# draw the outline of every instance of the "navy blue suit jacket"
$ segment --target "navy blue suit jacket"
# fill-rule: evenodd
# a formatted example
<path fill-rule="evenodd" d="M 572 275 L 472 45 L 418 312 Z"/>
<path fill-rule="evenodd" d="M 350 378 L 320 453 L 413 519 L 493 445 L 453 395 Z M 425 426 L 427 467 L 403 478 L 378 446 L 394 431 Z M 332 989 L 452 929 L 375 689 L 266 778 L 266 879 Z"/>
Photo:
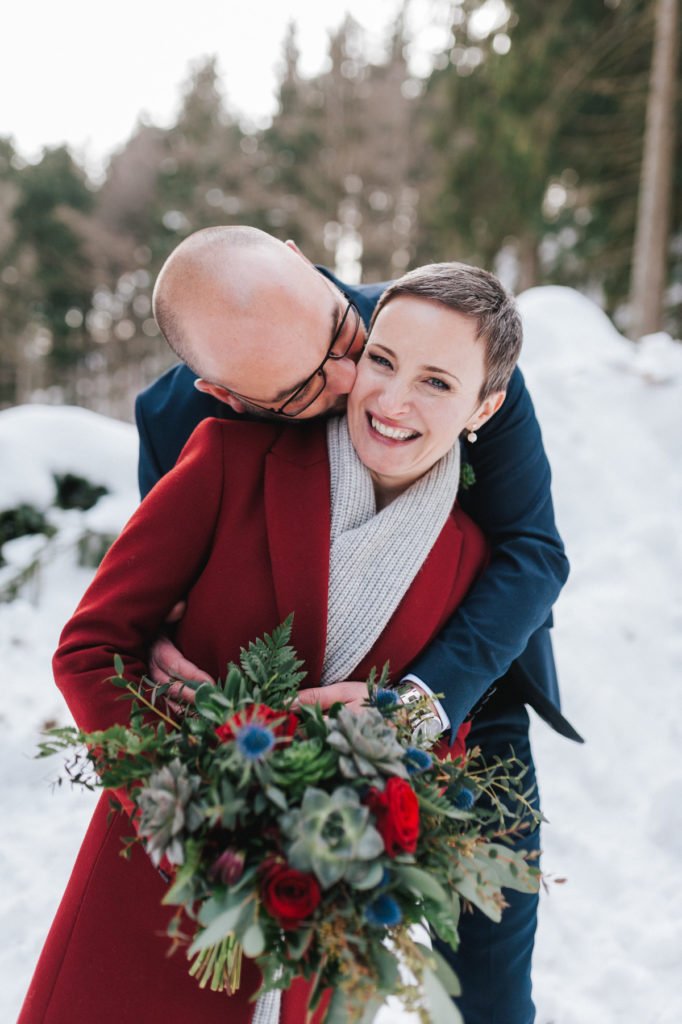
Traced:
<path fill-rule="evenodd" d="M 479 430 L 477 444 L 466 446 L 466 457 L 475 471 L 476 484 L 460 494 L 460 504 L 482 528 L 492 543 L 491 563 L 437 639 L 411 668 L 435 692 L 444 694 L 443 703 L 454 725 L 461 723 L 495 683 L 509 687 L 564 736 L 581 739 L 561 714 L 557 679 L 550 637 L 551 609 L 568 575 L 568 562 L 555 523 L 550 488 L 550 471 L 533 406 L 520 370 L 514 370 L 505 402 L 495 416 Z M 185 365 L 177 365 L 139 395 L 136 404 L 136 417 L 140 438 L 139 480 L 142 497 L 174 464 L 183 446 L 198 423 L 206 417 L 241 418 L 223 403 L 193 388 L 195 376 Z M 367 324 L 385 284 L 351 287 L 339 281 L 327 270 L 319 268 L 355 302 Z"/>

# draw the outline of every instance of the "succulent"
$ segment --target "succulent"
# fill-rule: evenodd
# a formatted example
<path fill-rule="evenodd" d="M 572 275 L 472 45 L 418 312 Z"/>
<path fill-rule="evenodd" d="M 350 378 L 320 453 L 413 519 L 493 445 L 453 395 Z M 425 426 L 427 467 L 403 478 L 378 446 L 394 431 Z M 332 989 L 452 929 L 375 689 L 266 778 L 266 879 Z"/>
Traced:
<path fill-rule="evenodd" d="M 151 775 L 148 784 L 139 792 L 138 803 L 141 813 L 138 825 L 140 835 L 144 838 L 146 850 L 156 867 L 164 856 L 173 864 L 183 864 L 183 847 L 180 837 L 181 830 L 195 831 L 204 819 L 201 808 L 193 799 L 200 779 L 191 777 L 185 765 L 176 757 L 172 762 Z"/>
<path fill-rule="evenodd" d="M 369 708 L 357 715 L 345 707 L 329 724 L 328 744 L 340 754 L 339 764 L 342 774 L 349 779 L 361 778 L 383 789 L 383 776 L 393 776 L 407 778 L 407 770 L 404 760 L 404 751 L 396 737 L 395 731 L 377 708 Z"/>
<path fill-rule="evenodd" d="M 289 864 L 301 872 L 313 872 L 325 890 L 343 878 L 357 888 L 369 888 L 378 884 L 383 874 L 382 866 L 376 859 L 384 850 L 384 843 L 379 833 L 370 821 L 369 809 L 361 804 L 357 791 L 344 785 L 330 794 L 310 786 L 305 792 L 301 807 L 284 814 L 280 820 L 281 829 L 289 843 L 285 845 Z"/>
<path fill-rule="evenodd" d="M 319 738 L 313 738 L 308 740 L 296 741 L 278 750 L 270 760 L 271 776 L 276 785 L 283 789 L 295 800 L 301 797 L 306 788 L 334 775 L 337 763 L 337 755 L 325 746 Z"/>

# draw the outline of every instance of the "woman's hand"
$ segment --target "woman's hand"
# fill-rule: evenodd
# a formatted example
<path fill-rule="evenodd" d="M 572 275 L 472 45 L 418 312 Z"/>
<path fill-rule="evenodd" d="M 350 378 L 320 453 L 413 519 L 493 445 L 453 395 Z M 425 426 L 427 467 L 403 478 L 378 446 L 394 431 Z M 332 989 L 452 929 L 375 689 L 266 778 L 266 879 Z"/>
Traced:
<path fill-rule="evenodd" d="M 298 697 L 293 706 L 295 708 L 297 704 L 314 705 L 319 704 L 324 712 L 328 711 L 331 706 L 336 703 L 342 703 L 355 714 L 367 709 L 365 704 L 368 694 L 366 682 L 352 681 L 344 681 L 322 687 L 314 687 L 300 690 Z"/>

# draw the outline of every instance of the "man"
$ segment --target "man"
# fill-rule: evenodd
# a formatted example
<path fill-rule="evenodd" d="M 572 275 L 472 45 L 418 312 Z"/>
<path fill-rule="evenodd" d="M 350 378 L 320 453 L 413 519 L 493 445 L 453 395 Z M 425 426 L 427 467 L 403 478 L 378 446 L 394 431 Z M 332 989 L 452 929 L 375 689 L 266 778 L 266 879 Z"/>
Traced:
<path fill-rule="evenodd" d="M 352 387 L 369 320 L 384 285 L 350 287 L 308 262 L 295 247 L 250 228 L 215 228 L 196 233 L 178 247 L 162 269 L 154 295 L 155 315 L 171 347 L 188 365 L 173 368 L 139 397 L 136 412 L 141 441 L 140 484 L 143 495 L 172 466 L 192 429 L 205 417 L 278 416 L 297 422 L 338 411 Z M 461 496 L 461 504 L 486 532 L 494 548 L 489 567 L 431 647 L 417 660 L 400 692 L 407 703 L 419 693 L 444 693 L 430 724 L 455 728 L 479 705 L 470 736 L 488 758 L 515 753 L 527 765 L 529 786 L 535 781 L 524 702 L 532 705 L 558 732 L 581 739 L 561 715 L 549 634 L 551 608 L 567 576 L 568 566 L 554 520 L 550 491 L 550 474 L 533 408 L 519 371 L 514 372 L 504 405 L 486 427 L 468 434 L 467 455 L 477 481 Z M 467 1024 L 530 1024 L 535 1019 L 529 977 L 538 898 L 514 893 L 500 925 L 493 925 L 477 912 L 462 918 L 460 951 L 447 954 L 464 984 L 460 1007 Z M 172 649 L 163 645 L 156 651 L 157 677 L 199 674 Z M 358 683 L 341 680 L 323 690 L 309 691 L 323 703 L 352 699 Z M 537 851 L 538 832 L 523 837 L 518 845 Z M 498 689 L 483 708 L 479 707 L 495 681 Z"/>

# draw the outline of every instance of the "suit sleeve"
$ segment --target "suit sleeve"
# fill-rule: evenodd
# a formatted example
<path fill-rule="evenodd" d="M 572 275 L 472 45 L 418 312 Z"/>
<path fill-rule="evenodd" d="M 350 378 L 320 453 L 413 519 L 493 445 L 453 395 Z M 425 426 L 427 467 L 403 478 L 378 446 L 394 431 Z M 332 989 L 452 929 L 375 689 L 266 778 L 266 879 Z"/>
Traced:
<path fill-rule="evenodd" d="M 187 594 L 208 560 L 222 501 L 223 483 L 223 434 L 220 422 L 208 419 L 193 433 L 174 469 L 163 478 L 136 511 L 103 561 L 92 583 L 62 633 L 53 664 L 55 679 L 79 727 L 87 731 L 103 729 L 128 719 L 129 702 L 120 699 L 120 692 L 111 683 L 114 654 L 122 656 L 127 677 L 136 680 L 146 673 L 148 645 L 157 634 L 172 606 Z"/>
<path fill-rule="evenodd" d="M 492 683 L 504 675 L 514 660 L 523 652 L 532 634 L 550 619 L 552 607 L 568 575 L 568 562 L 555 523 L 550 487 L 551 474 L 534 408 L 519 369 L 514 372 L 503 408 L 480 430 L 478 443 L 466 448 L 477 479 L 468 493 L 464 492 L 460 503 L 484 531 L 492 545 L 491 562 L 431 646 L 413 664 L 410 669 L 436 692 L 444 692 L 444 705 L 453 725 L 462 721 Z"/>

